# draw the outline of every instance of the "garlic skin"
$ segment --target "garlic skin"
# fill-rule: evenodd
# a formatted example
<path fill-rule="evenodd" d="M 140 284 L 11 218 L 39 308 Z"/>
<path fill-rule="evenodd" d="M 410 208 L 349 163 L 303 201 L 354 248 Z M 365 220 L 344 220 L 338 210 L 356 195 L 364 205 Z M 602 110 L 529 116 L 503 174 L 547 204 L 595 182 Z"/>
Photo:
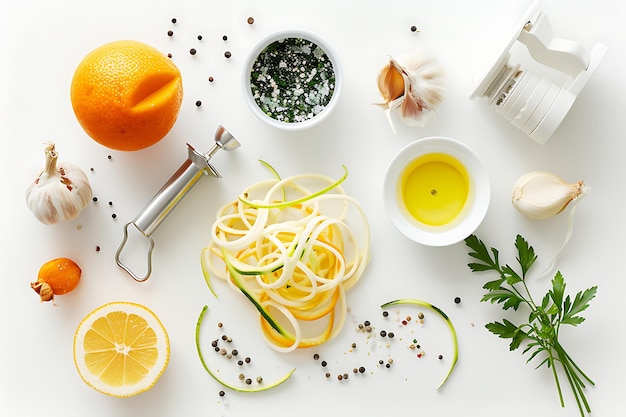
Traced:
<path fill-rule="evenodd" d="M 516 209 L 531 219 L 540 220 L 544 220 L 552 217 L 560 213 L 573 201 L 582 197 L 587 192 L 587 188 L 582 180 L 576 183 L 568 183 L 559 177 L 549 172 L 543 171 L 531 171 L 519 177 L 513 186 L 512 203 Z"/>
<path fill-rule="evenodd" d="M 374 103 L 384 108 L 389 123 L 394 133 L 396 132 L 391 115 L 392 111 L 397 111 L 402 122 L 409 126 L 424 126 L 433 119 L 438 107 L 445 97 L 444 72 L 434 55 L 424 52 L 403 55 L 397 60 L 389 56 L 389 61 L 378 74 L 377 83 L 379 91 L 385 103 Z"/>
<path fill-rule="evenodd" d="M 28 207 L 39 221 L 45 224 L 51 225 L 63 220 L 70 220 L 76 217 L 92 198 L 92 190 L 86 174 L 76 165 L 68 163 L 57 164 L 58 153 L 56 152 L 54 143 L 47 143 L 45 149 L 45 167 L 37 175 L 26 191 L 26 201 Z"/>

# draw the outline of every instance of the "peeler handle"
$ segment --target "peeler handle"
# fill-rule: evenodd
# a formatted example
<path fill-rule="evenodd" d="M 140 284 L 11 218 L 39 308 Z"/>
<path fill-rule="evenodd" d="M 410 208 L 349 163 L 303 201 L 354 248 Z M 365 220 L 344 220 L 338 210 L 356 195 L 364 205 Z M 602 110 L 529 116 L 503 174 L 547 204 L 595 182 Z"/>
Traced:
<path fill-rule="evenodd" d="M 215 176 L 220 177 L 215 168 L 208 162 L 212 149 L 206 156 L 198 152 L 188 143 L 188 157 L 178 169 L 133 220 L 125 225 L 123 239 L 115 255 L 116 263 L 134 279 L 139 282 L 147 280 L 151 273 L 152 253 L 154 246 L 152 234 L 202 176 L 210 173 Z M 137 275 L 121 261 L 120 257 L 128 239 L 128 228 L 131 224 L 148 239 L 150 244 L 147 256 L 147 273 L 142 277 Z"/>

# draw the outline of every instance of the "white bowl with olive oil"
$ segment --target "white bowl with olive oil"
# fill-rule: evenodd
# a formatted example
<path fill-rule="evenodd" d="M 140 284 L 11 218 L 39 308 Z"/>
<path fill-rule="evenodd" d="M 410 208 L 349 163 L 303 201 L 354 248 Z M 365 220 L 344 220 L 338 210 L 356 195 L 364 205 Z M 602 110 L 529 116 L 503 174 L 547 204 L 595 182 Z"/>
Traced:
<path fill-rule="evenodd" d="M 484 166 L 477 156 L 468 146 L 457 140 L 445 137 L 427 137 L 408 144 L 395 155 L 388 168 L 384 182 L 384 200 L 387 213 L 391 221 L 398 230 L 411 240 L 429 246 L 448 246 L 463 240 L 476 230 L 485 217 L 490 202 L 490 181 Z"/>

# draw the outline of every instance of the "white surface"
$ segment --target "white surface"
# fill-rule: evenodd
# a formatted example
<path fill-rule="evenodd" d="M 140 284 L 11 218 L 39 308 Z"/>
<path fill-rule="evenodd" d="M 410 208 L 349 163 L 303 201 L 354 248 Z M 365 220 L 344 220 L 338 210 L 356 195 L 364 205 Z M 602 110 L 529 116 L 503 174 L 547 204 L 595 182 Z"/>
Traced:
<path fill-rule="evenodd" d="M 492 181 L 492 203 L 477 235 L 502 251 L 502 259 L 513 263 L 513 239 L 518 232 L 527 237 L 541 258 L 536 269 L 546 266 L 563 241 L 567 218 L 565 214 L 544 222 L 527 221 L 510 204 L 511 187 L 519 175 L 532 169 L 548 169 L 571 181 L 585 180 L 592 192 L 578 205 L 573 236 L 558 262 L 572 292 L 599 284 L 599 292 L 580 327 L 563 333 L 563 343 L 598 385 L 586 391 L 595 417 L 616 416 L 624 413 L 622 303 L 626 288 L 622 270 L 624 222 L 622 181 L 626 178 L 624 50 L 626 5 L 622 0 L 547 0 L 543 6 L 559 36 L 582 41 L 588 49 L 600 40 L 610 48 L 602 63 L 554 136 L 541 147 L 489 109 L 487 103 L 468 99 L 480 68 L 528 5 L 528 1 L 471 0 L 374 2 L 321 0 L 298 8 L 293 1 L 167 2 L 110 0 L 85 2 L 63 0 L 2 3 L 0 133 L 4 146 L 1 158 L 5 207 L 2 218 L 3 292 L 0 320 L 0 414 L 15 416 L 142 416 L 343 415 L 372 415 L 402 410 L 422 415 L 541 416 L 576 416 L 576 405 L 567 393 L 565 409 L 560 408 L 551 375 L 546 368 L 535 370 L 518 351 L 509 353 L 507 343 L 486 332 L 484 323 L 504 317 L 500 307 L 479 302 L 488 275 L 470 274 L 464 244 L 432 249 L 409 241 L 395 229 L 386 216 L 381 196 L 385 169 L 392 156 L 410 141 L 427 136 L 449 136 L 470 145 L 484 162 Z M 372 225 L 372 261 L 362 281 L 347 293 L 352 319 L 338 338 L 317 349 L 278 355 L 263 344 L 252 307 L 222 283 L 216 283 L 220 299 L 213 299 L 200 273 L 199 252 L 206 245 L 214 211 L 250 183 L 270 177 L 258 158 L 272 163 L 284 176 L 308 171 L 339 177 L 344 163 L 351 172 L 344 189 L 363 204 Z M 69 84 L 75 67 L 86 53 L 105 42 L 128 38 L 144 41 L 172 54 L 184 77 L 185 97 L 180 117 L 167 138 L 149 149 L 133 153 L 111 152 L 86 137 L 76 121 L 69 100 Z M 246 108 L 240 88 L 242 66 L 248 49 L 269 32 L 295 26 L 319 34 L 337 50 L 346 76 L 341 100 L 325 123 L 305 132 L 279 132 L 261 122 Z M 88 312 L 107 301 L 139 301 L 155 311 L 167 328 L 171 339 L 171 361 L 163 377 L 151 391 L 127 400 L 111 399 L 90 389 L 80 380 L 72 361 L 72 339 L 77 324 Z M 136 215 L 187 156 L 185 142 L 208 150 L 218 123 L 230 130 L 244 146 L 232 153 L 218 153 L 213 161 L 224 179 L 203 179 L 155 233 L 154 273 L 147 283 L 135 284 L 112 259 L 121 239 L 122 225 Z M 422 129 L 398 126 L 398 134 L 393 136 L 381 109 L 370 104 L 380 100 L 374 81 L 388 54 L 396 55 L 423 48 L 435 51 L 447 72 L 447 96 L 434 121 Z M 99 202 L 89 207 L 74 221 L 49 227 L 38 223 L 26 207 L 23 191 L 43 162 L 42 141 L 55 140 L 61 158 L 95 170 L 89 175 Z M 218 334 L 215 322 L 219 319 L 267 379 L 295 366 L 298 370 L 284 386 L 262 393 L 216 395 L 221 387 L 206 374 L 198 361 L 194 343 L 195 322 L 203 305 L 211 306 L 204 335 Z M 460 349 L 458 366 L 443 390 L 435 390 L 447 367 L 449 338 L 437 317 L 426 311 L 426 325 L 416 331 L 429 351 L 420 361 L 397 339 L 389 349 L 354 332 L 355 322 L 367 319 L 388 330 L 395 325 L 381 321 L 379 304 L 400 297 L 424 299 L 447 311 L 457 328 Z M 57 256 L 71 257 L 83 267 L 83 279 L 75 292 L 58 298 L 59 307 L 40 304 L 29 286 L 42 263 Z M 363 363 L 374 372 L 344 381 L 326 380 L 312 356 L 317 351 L 336 371 Z M 396 359 L 391 369 L 378 369 L 374 361 L 391 354 Z M 532 283 L 539 292 L 545 290 L 547 280 Z M 352 340 L 360 344 L 356 352 L 347 352 Z M 256 18 L 253 27 L 245 23 L 248 15 Z M 192 57 L 187 51 L 193 46 L 200 52 Z M 224 59 L 224 50 L 232 51 L 232 59 Z M 409 31 L 416 24 L 422 32 Z"/>

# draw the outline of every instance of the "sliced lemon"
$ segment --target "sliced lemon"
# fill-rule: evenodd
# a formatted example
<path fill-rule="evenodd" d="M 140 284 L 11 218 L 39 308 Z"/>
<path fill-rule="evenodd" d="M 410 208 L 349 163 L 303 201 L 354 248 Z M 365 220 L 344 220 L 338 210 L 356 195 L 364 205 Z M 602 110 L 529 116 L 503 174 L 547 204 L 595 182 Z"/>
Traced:
<path fill-rule="evenodd" d="M 115 397 L 129 397 L 146 391 L 153 387 L 164 371 L 169 361 L 170 352 L 168 335 L 162 323 L 154 313 L 143 305 L 127 302 L 113 302 L 101 306 L 90 313 L 80 322 L 74 337 L 74 361 L 79 374 L 85 383 L 97 391 Z"/>

